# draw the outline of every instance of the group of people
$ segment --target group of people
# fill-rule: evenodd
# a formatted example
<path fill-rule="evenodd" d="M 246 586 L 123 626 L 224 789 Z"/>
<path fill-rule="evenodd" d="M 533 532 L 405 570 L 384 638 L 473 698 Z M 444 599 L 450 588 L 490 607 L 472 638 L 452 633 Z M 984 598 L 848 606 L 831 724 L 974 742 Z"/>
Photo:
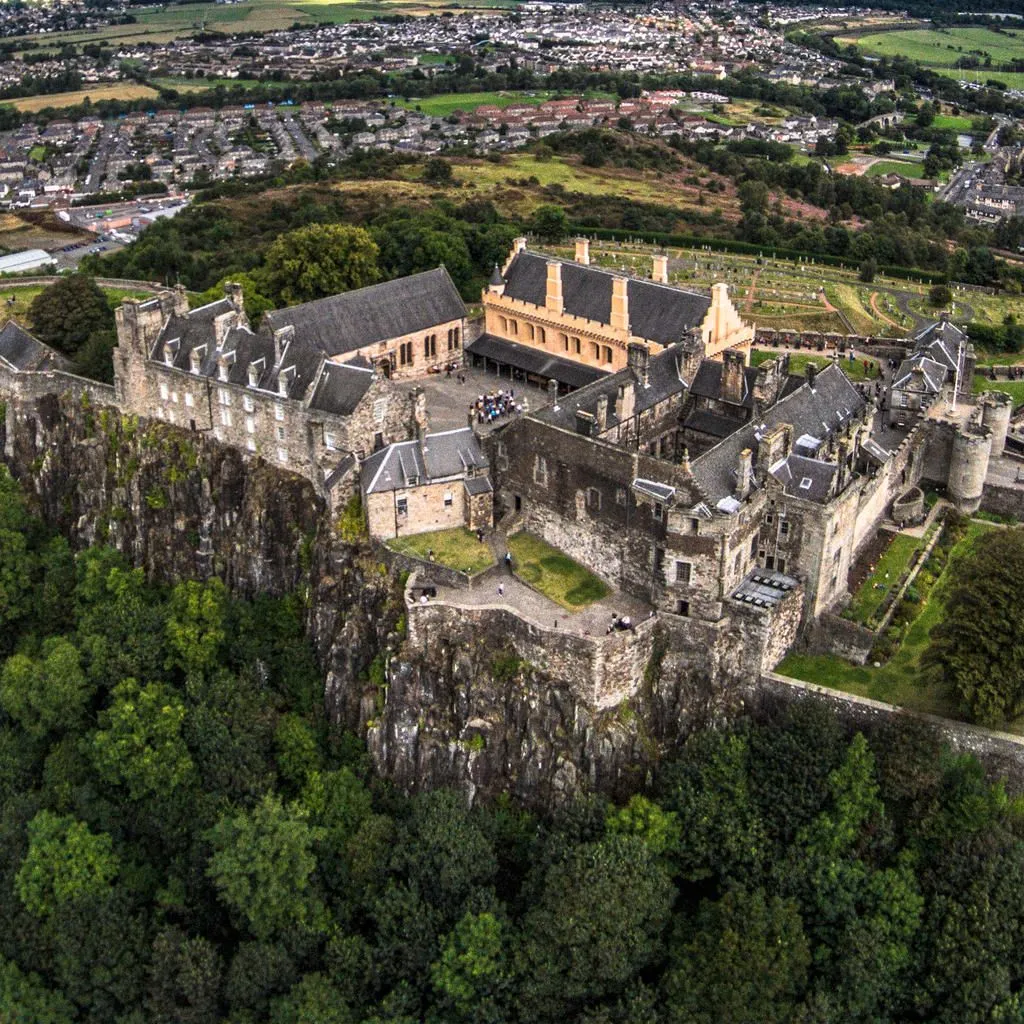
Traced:
<path fill-rule="evenodd" d="M 501 418 L 509 416 L 515 413 L 522 413 L 523 409 L 522 405 L 516 402 L 514 388 L 508 391 L 500 390 L 481 395 L 470 406 L 470 413 L 475 416 L 478 424 L 490 424 Z"/>

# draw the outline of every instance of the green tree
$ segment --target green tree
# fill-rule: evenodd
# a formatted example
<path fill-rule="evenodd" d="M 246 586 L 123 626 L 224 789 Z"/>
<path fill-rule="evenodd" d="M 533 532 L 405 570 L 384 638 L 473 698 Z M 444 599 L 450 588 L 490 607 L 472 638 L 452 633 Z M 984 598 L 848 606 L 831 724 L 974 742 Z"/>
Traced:
<path fill-rule="evenodd" d="M 186 708 L 172 690 L 156 682 L 141 688 L 134 679 L 128 679 L 113 689 L 111 705 L 99 715 L 100 728 L 92 736 L 92 758 L 99 775 L 109 782 L 125 786 L 132 799 L 165 798 L 178 787 L 192 780 L 194 771 L 193 762 L 181 733 Z"/>
<path fill-rule="evenodd" d="M 176 585 L 172 591 L 167 626 L 167 636 L 171 665 L 178 667 L 188 676 L 201 675 L 213 669 L 218 663 L 226 633 L 226 613 L 229 599 L 227 589 L 220 579 L 212 578 L 205 582 L 185 581 Z"/>
<path fill-rule="evenodd" d="M 20 653 L 8 659 L 0 673 L 0 699 L 6 712 L 32 736 L 39 737 L 56 730 L 73 730 L 79 725 L 94 694 L 94 688 L 83 672 L 77 648 L 65 638 L 51 637 L 44 642 L 40 658 L 34 659 Z"/>
<path fill-rule="evenodd" d="M 525 917 L 519 967 L 521 1004 L 526 1017 L 536 1020 L 565 1020 L 583 1004 L 620 992 L 658 957 L 675 892 L 665 869 L 653 858 L 642 838 L 615 835 L 601 841 L 578 845 L 547 870 L 540 896 Z"/>
<path fill-rule="evenodd" d="M 952 301 L 952 293 L 948 285 L 942 284 L 936 284 L 931 287 L 928 294 L 928 301 L 930 305 L 937 308 L 948 306 Z"/>
<path fill-rule="evenodd" d="M 273 1001 L 270 1019 L 271 1024 L 355 1024 L 356 1020 L 347 1004 L 346 995 L 330 978 L 319 972 L 306 974 L 288 994 Z"/>
<path fill-rule="evenodd" d="M 439 186 L 446 186 L 452 184 L 453 179 L 452 168 L 448 161 L 440 157 L 432 157 L 425 162 L 423 173 L 423 182 Z"/>
<path fill-rule="evenodd" d="M 761 1024 L 785 1024 L 793 1019 L 795 1009 L 802 996 L 812 958 L 796 902 L 758 891 L 730 890 L 717 902 L 703 901 L 685 940 L 673 951 L 672 963 L 664 979 L 667 1024 L 745 1024 L 754 1020 Z"/>
<path fill-rule="evenodd" d="M 932 631 L 930 645 L 922 662 L 927 666 L 935 666 L 974 720 L 991 725 L 1016 717 L 1024 710 L 1024 613 L 1017 596 L 1019 573 L 1024 570 L 1024 529 L 992 531 L 958 562 L 945 595 L 943 620 Z"/>
<path fill-rule="evenodd" d="M 154 1024 L 216 1024 L 220 1019 L 219 1002 L 223 970 L 220 956 L 212 943 L 204 937 L 189 937 L 179 929 L 172 927 L 161 932 L 154 941 L 147 988 L 146 1019 Z"/>
<path fill-rule="evenodd" d="M 510 987 L 512 976 L 502 923 L 493 913 L 466 914 L 443 941 L 441 956 L 431 967 L 431 980 L 440 1000 L 441 1020 L 449 1021 L 462 1020 L 485 1024 L 492 1021 L 498 1024 L 506 1019 L 501 1004 Z"/>
<path fill-rule="evenodd" d="M 104 383 L 114 383 L 113 352 L 117 344 L 117 335 L 114 329 L 93 330 L 75 353 L 72 363 L 72 370 L 78 375 Z"/>
<path fill-rule="evenodd" d="M 25 508 L 23 495 L 6 466 L 0 465 L 0 654 L 12 649 L 18 625 L 30 615 L 32 610 L 32 582 L 37 561 L 29 548 L 28 533 L 31 522 Z"/>
<path fill-rule="evenodd" d="M 859 279 L 865 283 L 872 283 L 878 272 L 878 265 L 876 260 L 872 258 L 868 258 L 861 263 L 859 271 Z"/>
<path fill-rule="evenodd" d="M 255 808 L 222 818 L 206 835 L 213 848 L 206 873 L 213 881 L 223 902 L 243 920 L 256 938 L 264 940 L 292 929 L 319 931 L 324 927 L 324 909 L 313 882 L 316 860 L 312 847 L 320 834 L 308 823 L 308 812 L 298 804 L 284 805 L 276 795 L 267 794 Z"/>
<path fill-rule="evenodd" d="M 61 277 L 53 284 L 43 289 L 33 300 L 27 313 L 34 335 L 68 355 L 74 355 L 94 332 L 114 329 L 114 316 L 106 297 L 93 278 L 79 272 Z"/>
<path fill-rule="evenodd" d="M 264 262 L 263 273 L 268 283 L 270 295 L 284 304 L 302 303 L 374 284 L 380 277 L 377 260 L 379 250 L 369 233 L 362 228 L 338 224 L 313 224 L 281 235 L 268 249 Z"/>
<path fill-rule="evenodd" d="M 609 833 L 636 836 L 642 839 L 654 856 L 677 853 L 681 835 L 681 828 L 676 813 L 665 811 L 656 803 L 640 795 L 634 795 L 625 806 L 609 812 L 607 824 Z"/>
<path fill-rule="evenodd" d="M 34 973 L 24 973 L 12 962 L 0 958 L 0 1020 L 14 1024 L 22 1021 L 34 1024 L 69 1024 L 76 1019 L 74 1006 L 58 991 Z"/>
<path fill-rule="evenodd" d="M 107 893 L 119 870 L 119 862 L 109 834 L 93 834 L 83 822 L 44 810 L 36 814 L 28 826 L 28 850 L 15 878 L 15 886 L 19 897 L 27 910 L 37 917 L 48 917 L 65 905 L 85 902 Z"/>
<path fill-rule="evenodd" d="M 569 222 L 565 210 L 561 207 L 550 204 L 538 206 L 534 212 L 531 222 L 531 230 L 542 239 L 548 241 L 557 241 L 567 236 L 569 232 Z"/>

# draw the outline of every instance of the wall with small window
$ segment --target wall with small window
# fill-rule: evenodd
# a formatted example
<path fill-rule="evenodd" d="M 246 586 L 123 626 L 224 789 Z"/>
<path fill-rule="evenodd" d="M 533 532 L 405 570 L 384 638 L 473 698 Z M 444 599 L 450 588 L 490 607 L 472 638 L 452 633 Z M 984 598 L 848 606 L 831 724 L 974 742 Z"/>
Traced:
<path fill-rule="evenodd" d="M 370 535 L 378 540 L 459 527 L 466 524 L 468 509 L 465 489 L 461 480 L 410 487 L 399 491 L 375 493 L 363 496 Z"/>

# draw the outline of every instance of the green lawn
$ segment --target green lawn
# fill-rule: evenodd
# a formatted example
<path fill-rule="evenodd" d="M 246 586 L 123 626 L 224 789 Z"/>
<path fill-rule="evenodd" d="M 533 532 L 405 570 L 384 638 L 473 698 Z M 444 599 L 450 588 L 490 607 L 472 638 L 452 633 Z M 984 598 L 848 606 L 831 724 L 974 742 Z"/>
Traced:
<path fill-rule="evenodd" d="M 805 375 L 807 365 L 814 362 L 820 371 L 828 366 L 832 361 L 830 353 L 816 353 L 812 354 L 790 353 L 789 372 L 794 375 L 801 376 Z M 865 373 L 863 361 L 859 359 L 852 363 L 846 358 L 840 357 L 839 365 L 848 378 L 854 381 L 861 381 L 869 379 L 875 379 L 875 374 L 869 375 Z M 778 358 L 780 353 L 767 350 L 753 349 L 751 353 L 751 365 L 755 367 L 768 360 Z"/>
<path fill-rule="evenodd" d="M 1024 381 L 991 380 L 984 375 L 975 375 L 973 389 L 975 393 L 986 391 L 995 391 L 1004 392 L 1011 395 L 1015 407 L 1024 404 Z"/>
<path fill-rule="evenodd" d="M 922 164 L 913 162 L 892 160 L 881 160 L 868 168 L 864 175 L 868 177 L 878 177 L 890 174 L 898 174 L 908 178 L 919 178 L 923 176 Z"/>
<path fill-rule="evenodd" d="M 538 537 L 528 532 L 521 532 L 509 538 L 508 545 L 513 558 L 513 571 L 526 583 L 569 610 L 577 610 L 606 596 L 610 591 L 604 583 L 582 566 Z"/>
<path fill-rule="evenodd" d="M 962 57 L 979 55 L 975 51 L 990 55 L 994 65 L 1024 57 L 1024 35 L 1018 30 L 1007 30 L 996 32 L 987 27 L 969 26 L 957 26 L 947 29 L 928 29 L 896 30 L 867 34 L 851 40 L 868 53 L 886 56 L 902 56 L 935 68 L 953 68 Z M 981 76 L 1000 77 L 994 68 L 978 68 Z"/>
<path fill-rule="evenodd" d="M 472 575 L 494 565 L 494 559 L 489 545 L 478 541 L 476 535 L 463 527 L 400 537 L 387 542 L 392 549 L 428 560 L 432 550 L 434 561 L 453 569 Z"/>
<path fill-rule="evenodd" d="M 421 98 L 404 99 L 398 98 L 397 105 L 412 109 L 417 109 L 431 116 L 445 117 L 457 110 L 469 112 L 482 105 L 490 105 L 505 107 L 517 104 L 538 105 L 554 97 L 573 98 L 572 94 L 567 95 L 543 90 L 525 92 L 503 91 L 440 94 Z M 612 93 L 592 92 L 585 93 L 587 98 L 613 98 Z"/>
<path fill-rule="evenodd" d="M 867 577 L 853 597 L 847 610 L 851 619 L 867 626 L 877 613 L 890 589 L 896 587 L 907 568 L 914 553 L 923 543 L 923 539 L 904 534 L 897 534 L 879 560 L 873 572 Z"/>
<path fill-rule="evenodd" d="M 922 670 L 921 659 L 928 645 L 930 632 L 942 618 L 943 598 L 950 576 L 950 566 L 991 527 L 972 522 L 952 552 L 946 568 L 934 586 L 921 612 L 910 626 L 901 646 L 889 661 L 876 668 L 871 663 L 861 667 L 831 655 L 790 654 L 776 669 L 779 673 L 812 683 L 833 688 L 915 710 L 955 718 L 959 717 L 956 700 L 940 681 Z M 1018 721 L 1007 726 L 1009 731 L 1022 732 L 1024 722 Z"/>

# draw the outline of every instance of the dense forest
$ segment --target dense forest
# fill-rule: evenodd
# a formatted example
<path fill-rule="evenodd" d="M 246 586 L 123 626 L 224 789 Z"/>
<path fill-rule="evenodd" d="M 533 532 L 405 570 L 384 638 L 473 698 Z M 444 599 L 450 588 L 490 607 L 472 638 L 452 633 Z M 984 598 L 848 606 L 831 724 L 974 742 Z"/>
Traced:
<path fill-rule="evenodd" d="M 299 598 L 235 600 L 217 580 L 156 587 L 109 548 L 73 552 L 33 516 L 17 484 L 0 473 L 0 1020 L 108 1024 L 413 1024 L 419 1022 L 634 1024 L 1019 1020 L 1024 972 L 1024 811 L 969 758 L 951 756 L 923 726 L 893 726 L 870 737 L 846 732 L 831 714 L 807 702 L 726 731 L 699 733 L 663 762 L 649 791 L 620 806 L 586 795 L 545 817 L 504 802 L 468 808 L 462 795 L 443 791 L 405 797 L 374 776 L 360 741 L 324 721 L 319 671 L 304 636 Z M 379 660 L 366 684 L 383 681 Z"/>

